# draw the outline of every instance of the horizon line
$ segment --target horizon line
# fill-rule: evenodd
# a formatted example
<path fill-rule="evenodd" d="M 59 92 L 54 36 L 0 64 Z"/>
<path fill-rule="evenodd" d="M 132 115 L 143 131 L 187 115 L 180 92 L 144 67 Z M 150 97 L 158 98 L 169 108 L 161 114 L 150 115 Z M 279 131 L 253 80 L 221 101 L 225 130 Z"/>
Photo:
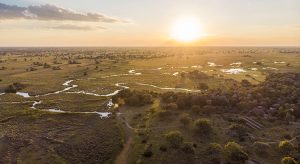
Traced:
<path fill-rule="evenodd" d="M 192 48 L 211 47 L 258 47 L 256 48 L 265 47 L 295 47 L 300 48 L 300 45 L 204 45 L 202 46 L 0 46 L 0 48 Z"/>

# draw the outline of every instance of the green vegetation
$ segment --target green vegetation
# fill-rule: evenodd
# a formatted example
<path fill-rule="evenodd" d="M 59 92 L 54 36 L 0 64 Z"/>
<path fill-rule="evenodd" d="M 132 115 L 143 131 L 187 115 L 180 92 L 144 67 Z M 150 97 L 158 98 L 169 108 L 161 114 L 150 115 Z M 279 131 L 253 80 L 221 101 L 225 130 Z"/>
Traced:
<path fill-rule="evenodd" d="M 177 131 L 170 131 L 172 132 L 168 132 L 165 136 L 167 142 L 170 146 L 174 148 L 178 148 L 182 145 L 183 141 L 183 138 L 181 132 Z"/>
<path fill-rule="evenodd" d="M 176 163 L 247 163 L 299 163 L 299 153 L 300 83 L 299 48 L 256 48 L 252 47 L 242 48 L 221 48 L 211 47 L 209 48 L 26 48 L 22 49 L 2 48 L 0 58 L 0 163 L 114 163 L 116 158 L 121 163 Z M 102 116 L 100 112 L 108 112 L 108 117 Z"/>
<path fill-rule="evenodd" d="M 194 124 L 195 128 L 195 132 L 200 135 L 205 136 L 209 136 L 212 132 L 213 131 L 212 126 L 210 120 L 206 119 L 199 119 L 197 120 L 196 120 Z"/>
<path fill-rule="evenodd" d="M 245 162 L 248 158 L 248 154 L 242 150 L 241 146 L 238 144 L 234 142 L 229 142 L 224 146 L 224 150 L 225 158 L 230 162 L 234 162 L 232 163 L 238 162 L 236 163 L 241 163 Z"/>
<path fill-rule="evenodd" d="M 290 157 L 284 157 L 281 162 L 283 164 L 298 164 L 298 163 L 294 158 Z"/>
<path fill-rule="evenodd" d="M 291 154 L 294 149 L 294 146 L 288 141 L 281 141 L 278 146 L 278 147 L 280 151 L 283 155 L 287 155 Z"/>

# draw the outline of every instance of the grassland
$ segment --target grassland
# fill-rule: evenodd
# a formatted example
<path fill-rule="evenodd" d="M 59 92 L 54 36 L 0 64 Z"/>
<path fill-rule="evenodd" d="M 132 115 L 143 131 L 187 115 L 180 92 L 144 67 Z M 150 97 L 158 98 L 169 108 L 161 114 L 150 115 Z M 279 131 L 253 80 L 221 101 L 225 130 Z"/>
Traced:
<path fill-rule="evenodd" d="M 13 93 L 6 93 L 0 96 L 0 163 L 75 163 L 113 163 L 115 159 L 122 150 L 122 144 L 131 139 L 124 161 L 128 163 L 190 163 L 212 163 L 208 157 L 207 150 L 212 142 L 223 146 L 230 141 L 234 141 L 240 144 L 247 153 L 251 162 L 266 163 L 279 163 L 282 157 L 278 150 L 278 141 L 291 139 L 299 134 L 298 129 L 294 126 L 288 125 L 285 119 L 269 120 L 249 114 L 247 110 L 240 108 L 221 110 L 217 112 L 197 113 L 190 109 L 167 110 L 167 116 L 160 117 L 165 110 L 167 103 L 162 101 L 161 94 L 171 91 L 179 94 L 180 92 L 198 94 L 218 90 L 226 92 L 239 87 L 245 79 L 254 87 L 260 86 L 271 73 L 300 73 L 300 48 L 264 48 L 244 47 L 237 48 L 209 47 L 207 48 L 24 48 L 20 49 L 12 48 L 0 48 L 0 94 L 5 92 L 8 86 L 14 83 L 22 84 L 22 88 L 17 91 L 27 93 L 29 97 L 23 97 Z M 123 103 L 113 107 L 109 106 L 110 98 L 125 89 L 140 91 L 150 91 L 153 98 L 153 103 L 141 106 L 128 105 Z M 229 127 L 236 122 L 235 118 L 244 117 L 249 117 L 263 125 L 262 129 L 253 129 L 245 125 L 248 135 L 243 141 L 230 134 Z M 200 137 L 194 134 L 194 124 L 183 126 L 180 120 L 182 113 L 188 114 L 193 122 L 200 118 L 208 118 L 212 123 L 213 133 L 204 137 Z M 164 135 L 171 131 L 180 131 L 185 143 L 193 144 L 193 154 L 185 153 L 178 149 L 169 148 Z M 269 143 L 272 150 L 268 155 L 258 155 L 253 144 L 257 141 Z M 98 112 L 110 112 L 109 118 L 100 118 Z M 207 78 L 197 78 L 189 76 L 192 71 Z M 151 150 L 152 156 L 144 156 L 145 149 Z M 207 85 L 207 89 L 199 88 L 199 83 Z M 298 159 L 299 154 L 295 153 L 294 158 Z M 162 151 L 162 146 L 168 149 Z"/>

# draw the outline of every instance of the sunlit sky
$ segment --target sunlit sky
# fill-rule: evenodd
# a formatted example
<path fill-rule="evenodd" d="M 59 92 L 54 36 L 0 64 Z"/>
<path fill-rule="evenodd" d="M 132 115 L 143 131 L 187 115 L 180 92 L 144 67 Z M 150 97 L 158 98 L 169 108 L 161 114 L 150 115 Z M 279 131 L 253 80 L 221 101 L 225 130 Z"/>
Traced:
<path fill-rule="evenodd" d="M 96 46 L 300 46 L 300 0 L 83 0 L 0 0 L 0 46 Z M 175 24 L 181 20 L 188 20 L 193 19 L 189 29 L 184 27 L 188 23 Z M 185 28 L 177 30 L 174 35 L 174 29 L 183 27 Z M 185 31 L 190 31 L 190 33 L 185 33 Z"/>

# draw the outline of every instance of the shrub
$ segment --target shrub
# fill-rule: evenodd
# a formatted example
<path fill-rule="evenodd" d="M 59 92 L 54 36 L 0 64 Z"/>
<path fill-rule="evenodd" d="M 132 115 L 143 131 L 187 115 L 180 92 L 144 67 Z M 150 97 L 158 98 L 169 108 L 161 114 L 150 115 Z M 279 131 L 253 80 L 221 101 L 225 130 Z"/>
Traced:
<path fill-rule="evenodd" d="M 177 110 L 178 108 L 177 104 L 173 103 L 170 103 L 166 105 L 165 108 L 167 110 Z"/>
<path fill-rule="evenodd" d="M 222 159 L 222 157 L 223 149 L 221 145 L 216 143 L 210 143 L 210 144 L 206 151 L 208 155 L 209 160 L 213 162 L 211 163 L 220 163 Z"/>
<path fill-rule="evenodd" d="M 198 105 L 193 105 L 191 109 L 192 111 L 193 112 L 197 114 L 199 114 L 201 110 L 200 106 Z"/>
<path fill-rule="evenodd" d="M 129 90 L 128 89 L 120 91 L 117 95 L 113 96 L 113 102 L 115 102 L 119 99 L 123 99 L 126 105 L 133 106 L 140 106 L 148 104 L 152 104 L 153 102 L 153 98 L 151 94 L 145 91 L 139 91 Z"/>
<path fill-rule="evenodd" d="M 163 152 L 166 152 L 167 150 L 166 146 L 162 145 L 163 146 L 160 146 L 159 150 Z"/>
<path fill-rule="evenodd" d="M 4 90 L 6 93 L 15 93 L 19 90 L 21 90 L 25 88 L 25 85 L 18 82 L 16 82 L 6 87 Z"/>
<path fill-rule="evenodd" d="M 180 147 L 183 141 L 183 138 L 181 132 L 177 131 L 170 131 L 172 132 L 168 132 L 165 136 L 165 138 L 167 142 L 171 147 L 176 148 Z"/>
<path fill-rule="evenodd" d="M 208 85 L 204 83 L 199 83 L 198 86 L 198 88 L 202 90 L 206 90 L 209 89 Z"/>
<path fill-rule="evenodd" d="M 257 155 L 265 156 L 270 154 L 271 148 L 269 144 L 264 142 L 260 142 L 256 141 L 258 142 L 254 142 L 254 149 Z"/>
<path fill-rule="evenodd" d="M 165 119 L 172 115 L 173 114 L 169 111 L 163 110 L 159 111 L 158 110 L 157 114 L 160 119 Z"/>
<path fill-rule="evenodd" d="M 180 116 L 179 122 L 180 121 L 183 125 L 185 128 L 191 121 L 192 120 L 190 116 L 188 115 L 190 114 L 184 113 Z"/>
<path fill-rule="evenodd" d="M 44 63 L 43 67 L 46 68 L 50 68 L 52 66 L 48 65 L 50 64 Z"/>
<path fill-rule="evenodd" d="M 243 138 L 243 137 L 247 136 L 247 128 L 245 126 L 238 124 L 232 124 L 231 126 L 230 124 L 229 131 L 230 129 L 230 134 L 232 137 L 236 137 L 240 139 L 241 141 Z"/>
<path fill-rule="evenodd" d="M 211 123 L 209 119 L 200 119 L 196 120 L 194 124 L 195 124 L 195 130 L 197 134 L 203 135 L 207 135 L 211 133 L 213 129 L 212 130 L 212 126 Z"/>
<path fill-rule="evenodd" d="M 288 141 L 281 141 L 278 146 L 280 152 L 284 155 L 288 155 L 294 150 L 294 146 Z"/>
<path fill-rule="evenodd" d="M 224 154 L 226 159 L 230 162 L 239 162 L 241 163 L 246 161 L 247 159 L 248 161 L 248 154 L 242 150 L 242 147 L 238 144 L 234 142 L 229 142 L 225 145 L 224 150 Z"/>
<path fill-rule="evenodd" d="M 252 85 L 251 84 L 248 80 L 244 79 L 241 81 L 241 85 L 244 87 L 248 87 Z"/>
<path fill-rule="evenodd" d="M 146 145 L 144 149 L 143 156 L 146 157 L 150 157 L 154 154 L 153 153 L 151 150 L 152 144 L 148 145 Z"/>
<path fill-rule="evenodd" d="M 5 93 L 16 93 L 17 91 L 17 90 L 13 85 L 9 85 L 9 86 L 5 88 Z"/>
<path fill-rule="evenodd" d="M 298 163 L 294 158 L 290 157 L 284 157 L 283 159 L 282 157 L 281 163 L 284 164 L 298 164 Z"/>
<path fill-rule="evenodd" d="M 195 152 L 192 144 L 190 143 L 183 143 L 183 144 L 181 148 L 182 151 L 187 154 L 194 154 Z"/>

